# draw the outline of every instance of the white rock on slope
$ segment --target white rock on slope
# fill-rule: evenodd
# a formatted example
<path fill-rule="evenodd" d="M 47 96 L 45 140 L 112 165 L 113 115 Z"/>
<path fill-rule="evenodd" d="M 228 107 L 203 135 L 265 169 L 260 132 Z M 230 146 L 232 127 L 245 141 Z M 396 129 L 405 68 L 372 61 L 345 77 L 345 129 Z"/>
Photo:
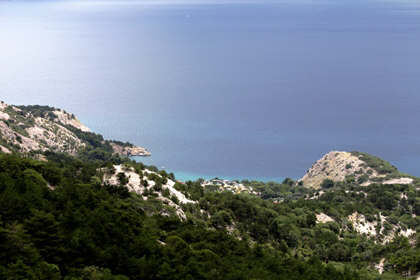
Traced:
<path fill-rule="evenodd" d="M 113 185 L 119 185 L 120 183 L 117 176 L 120 173 L 124 173 L 127 179 L 128 177 L 128 182 L 125 186 L 132 192 L 142 195 L 143 199 L 148 200 L 147 196 L 143 196 L 144 191 L 152 189 L 155 184 L 155 181 L 149 179 L 145 176 L 141 178 L 139 174 L 135 172 L 134 168 L 121 165 L 114 165 L 115 171 L 113 174 L 105 174 L 104 182 Z M 175 182 L 168 178 L 166 184 L 162 185 L 162 190 L 167 189 L 171 196 L 175 196 L 178 200 L 180 204 L 186 204 L 190 203 L 194 204 L 198 202 L 188 199 L 185 195 L 174 188 Z M 177 204 L 168 198 L 163 196 L 161 192 L 156 192 L 158 195 L 157 199 L 161 200 L 165 204 L 175 209 L 177 215 L 182 219 L 186 219 L 186 216 L 180 205 Z M 154 174 L 160 177 L 162 176 L 155 172 L 146 169 L 142 171 L 145 174 Z M 142 179 L 147 182 L 147 187 L 143 186 L 141 182 Z"/>
<path fill-rule="evenodd" d="M 367 221 L 366 217 L 362 214 L 357 213 L 359 212 L 355 212 L 348 216 L 348 220 L 352 223 L 353 227 L 357 232 L 361 234 L 365 234 L 371 237 L 375 237 L 379 234 L 376 231 L 376 227 L 380 226 L 379 233 L 383 236 L 382 243 L 384 244 L 392 241 L 397 234 L 405 237 L 410 238 L 414 234 L 416 234 L 416 231 L 412 229 L 403 230 L 400 225 L 393 225 L 392 230 L 386 235 L 384 235 L 385 230 L 384 226 L 384 222 L 388 219 L 380 213 L 379 214 L 380 220 L 375 220 L 371 222 Z"/>
<path fill-rule="evenodd" d="M 9 114 L 5 113 L 6 112 L 1 112 L 0 110 L 0 120 L 9 120 L 10 118 Z"/>
<path fill-rule="evenodd" d="M 322 182 L 326 179 L 330 179 L 335 182 L 344 182 L 347 176 L 353 176 L 356 180 L 362 176 L 366 176 L 366 181 L 359 185 L 363 186 L 367 186 L 376 182 L 384 184 L 412 184 L 414 180 L 411 178 L 404 177 L 385 180 L 386 174 L 379 174 L 378 171 L 369 166 L 363 159 L 362 155 L 358 155 L 353 153 L 342 151 L 332 151 L 325 155 L 312 166 L 300 180 L 303 184 L 305 186 L 317 189 L 321 186 Z M 395 169 L 394 177 L 398 174 L 398 170 Z"/>
<path fill-rule="evenodd" d="M 319 213 L 321 214 L 316 214 L 316 219 L 317 219 L 316 223 L 321 223 L 334 222 L 334 219 L 333 219 L 329 216 L 324 213 Z"/>
<path fill-rule="evenodd" d="M 81 123 L 75 116 L 65 112 L 64 110 L 57 110 L 53 112 L 57 117 L 59 121 L 60 122 L 66 125 L 70 125 L 81 130 L 82 131 L 86 132 L 90 132 L 90 129 L 86 126 Z"/>
<path fill-rule="evenodd" d="M 124 173 L 127 178 L 128 178 L 128 182 L 126 185 L 129 191 L 139 193 L 137 194 L 142 194 L 145 189 L 145 187 L 141 185 L 141 180 L 139 174 L 136 173 L 133 168 L 129 168 L 129 169 L 123 167 L 125 166 L 122 165 L 114 165 L 115 171 L 114 175 L 113 173 L 109 178 L 106 178 L 106 182 L 111 185 L 119 185 L 120 183 L 117 176 L 120 173 Z"/>
<path fill-rule="evenodd" d="M 4 147 L 0 145 L 0 151 L 4 153 L 10 154 L 12 152 L 10 150 L 5 147 Z"/>
<path fill-rule="evenodd" d="M 331 151 L 325 155 L 313 165 L 301 179 L 304 185 L 310 187 L 315 188 L 319 188 L 324 179 L 330 179 L 334 181 L 344 181 L 347 176 L 356 174 L 359 169 L 362 168 L 367 172 L 371 172 L 373 176 L 378 176 L 377 172 L 371 168 L 365 166 L 365 163 L 356 156 L 351 154 L 350 152 L 338 151 Z"/>
<path fill-rule="evenodd" d="M 383 184 L 387 185 L 388 184 L 412 184 L 414 180 L 411 178 L 401 177 L 403 178 L 399 178 L 387 180 L 382 183 Z"/>
<path fill-rule="evenodd" d="M 375 236 L 377 235 L 376 230 L 377 223 L 376 221 L 370 222 L 366 220 L 365 216 L 356 212 L 352 213 L 354 214 L 348 216 L 348 219 L 352 224 L 354 228 L 358 233 L 362 234 L 366 234 L 370 236 Z"/>
<path fill-rule="evenodd" d="M 169 190 L 170 194 L 176 196 L 179 201 L 184 204 L 191 203 L 193 203 L 194 204 L 198 202 L 188 199 L 185 195 L 174 188 L 175 184 L 176 183 L 172 180 L 168 178 L 167 181 L 168 182 L 164 185 L 163 186 L 164 190 L 166 188 Z M 161 177 L 161 175 L 155 172 L 145 169 L 144 172 L 152 174 L 153 173 Z"/>
<path fill-rule="evenodd" d="M 49 150 L 57 152 L 62 152 L 72 154 L 76 154 L 89 143 L 82 137 L 79 138 L 79 133 L 73 131 L 72 127 L 88 133 L 90 129 L 81 123 L 74 115 L 62 110 L 45 107 L 39 112 L 36 106 L 23 108 L 25 113 L 20 109 L 12 105 L 8 105 L 4 102 L 0 102 L 0 137 L 4 142 L 3 146 L 10 150 L 14 150 L 25 153 L 32 151 L 44 151 Z M 131 145 L 118 145 L 116 142 L 108 141 L 113 147 L 115 153 L 124 156 L 150 156 L 151 154 L 144 148 Z"/>
<path fill-rule="evenodd" d="M 384 268 L 385 257 L 384 259 L 383 257 L 377 265 L 375 265 L 375 269 L 380 273 L 378 274 L 383 274 Z"/>

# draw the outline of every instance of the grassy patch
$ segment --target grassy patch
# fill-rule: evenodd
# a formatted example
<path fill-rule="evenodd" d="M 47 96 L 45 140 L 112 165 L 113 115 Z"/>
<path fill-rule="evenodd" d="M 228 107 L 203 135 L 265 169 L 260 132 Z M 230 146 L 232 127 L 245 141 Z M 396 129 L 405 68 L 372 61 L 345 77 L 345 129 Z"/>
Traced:
<path fill-rule="evenodd" d="M 381 174 L 399 175 L 399 172 L 397 168 L 388 162 L 377 157 L 366 153 L 353 151 L 355 152 L 350 152 L 353 154 L 352 155 L 356 156 L 367 164 L 367 166 L 375 170 L 380 174 Z"/>

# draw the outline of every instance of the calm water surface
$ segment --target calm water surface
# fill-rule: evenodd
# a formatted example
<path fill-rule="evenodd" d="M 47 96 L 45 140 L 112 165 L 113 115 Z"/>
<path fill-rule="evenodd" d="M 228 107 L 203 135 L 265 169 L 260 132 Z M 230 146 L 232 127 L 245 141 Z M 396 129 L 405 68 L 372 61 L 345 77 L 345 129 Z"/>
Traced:
<path fill-rule="evenodd" d="M 73 112 L 92 129 L 110 138 L 130 141 L 149 148 L 154 155 L 147 162 L 176 172 L 182 178 L 202 176 L 273 179 L 284 177 L 299 177 L 324 153 L 334 149 L 366 151 L 388 159 L 403 171 L 420 176 L 420 5 L 413 1 L 352 1 L 348 0 L 326 1 L 238 2 L 207 4 L 189 2 L 153 5 L 132 1 L 44 1 L 12 2 L 0 0 L 0 99 L 12 104 L 49 104 Z"/>

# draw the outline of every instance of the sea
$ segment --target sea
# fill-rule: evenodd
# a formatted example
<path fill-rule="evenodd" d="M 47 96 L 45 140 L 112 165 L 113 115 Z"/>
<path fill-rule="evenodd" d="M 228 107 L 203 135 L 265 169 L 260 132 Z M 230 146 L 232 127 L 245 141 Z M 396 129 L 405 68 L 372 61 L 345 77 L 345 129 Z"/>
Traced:
<path fill-rule="evenodd" d="M 62 108 L 77 115 L 82 122 L 107 138 L 128 141 L 147 148 L 153 156 L 135 159 L 174 172 L 178 179 L 218 178 L 281 181 L 286 177 L 299 178 L 324 154 L 331 150 L 364 151 L 388 160 L 404 172 L 420 176 L 420 2 L 416 0 L 212 0 L 46 0 L 10 1 L 0 0 L 0 99 L 10 104 L 41 104 Z"/>

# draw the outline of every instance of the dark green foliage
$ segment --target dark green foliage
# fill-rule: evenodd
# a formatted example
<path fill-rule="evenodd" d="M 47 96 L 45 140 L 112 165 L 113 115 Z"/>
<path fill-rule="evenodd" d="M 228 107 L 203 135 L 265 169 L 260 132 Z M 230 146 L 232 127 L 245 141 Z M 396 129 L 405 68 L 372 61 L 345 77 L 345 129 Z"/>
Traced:
<path fill-rule="evenodd" d="M 397 174 L 399 173 L 396 167 L 395 167 L 388 162 L 377 157 L 369 154 L 360 152 L 354 152 L 356 151 L 352 152 L 351 153 L 356 156 L 367 164 L 368 167 L 370 167 L 375 170 L 380 174 Z"/>
<path fill-rule="evenodd" d="M 56 115 L 52 113 L 54 111 L 59 110 L 53 107 L 40 105 L 29 105 L 27 106 L 15 106 L 21 110 L 20 114 L 26 114 L 30 113 L 34 117 L 40 117 L 44 118 L 46 117 L 50 119 L 50 120 L 54 120 L 56 117 Z"/>
<path fill-rule="evenodd" d="M 130 192 L 128 190 L 125 186 L 121 186 L 109 185 L 105 184 L 103 187 L 109 194 L 118 196 L 119 198 L 124 199 L 129 197 L 130 196 Z"/>
<path fill-rule="evenodd" d="M 176 188 L 192 199 L 199 201 L 199 205 L 192 204 L 183 206 L 188 218 L 184 221 L 173 215 L 165 216 L 160 215 L 166 206 L 150 195 L 147 201 L 122 186 L 101 185 L 100 168 L 110 169 L 113 163 L 100 161 L 84 161 L 61 154 L 47 153 L 48 162 L 41 162 L 12 155 L 0 155 L 0 279 L 232 279 L 378 279 L 379 275 L 360 270 L 385 254 L 389 260 L 389 269 L 397 272 L 418 271 L 418 248 L 411 247 L 406 238 L 399 239 L 388 246 L 383 246 L 353 232 L 343 230 L 347 225 L 339 219 L 356 210 L 375 218 L 377 208 L 395 216 L 400 212 L 415 211 L 418 193 L 408 186 L 385 186 L 373 185 L 364 188 L 367 197 L 358 197 L 335 186 L 322 195 L 320 200 L 306 200 L 302 198 L 313 193 L 292 184 L 266 184 L 274 196 L 285 200 L 279 204 L 253 196 L 228 193 L 205 192 L 198 182 L 177 183 Z M 150 174 L 155 183 L 154 191 L 166 191 L 162 187 L 168 174 L 159 172 L 163 177 Z M 324 224 L 317 224 L 315 213 L 321 211 L 326 213 L 337 221 Z M 407 194 L 408 199 L 403 203 L 395 203 L 401 190 Z M 145 166 L 126 161 L 129 165 L 140 172 Z M 408 215 L 404 220 L 418 227 L 417 220 Z M 126 176 L 118 175 L 121 183 L 127 182 Z M 264 183 L 252 183 L 262 190 Z"/>
<path fill-rule="evenodd" d="M 290 186 L 294 185 L 295 181 L 290 178 L 287 178 L 283 180 L 282 184 L 288 185 Z"/>
<path fill-rule="evenodd" d="M 261 198 L 266 199 L 270 199 L 274 200 L 278 198 L 289 200 L 294 198 L 301 197 L 309 192 L 309 190 L 300 184 L 295 185 L 295 182 L 291 179 L 286 178 L 281 184 L 274 182 L 269 182 L 265 183 L 256 181 L 252 181 L 244 180 L 241 182 L 245 185 L 252 187 L 257 192 L 261 193 Z"/>
<path fill-rule="evenodd" d="M 189 197 L 194 200 L 199 200 L 204 194 L 204 190 L 200 183 L 198 182 L 193 182 L 189 181 L 184 184 L 177 182 L 176 183 L 174 187 L 178 190 L 187 194 L 188 194 Z"/>
<path fill-rule="evenodd" d="M 117 174 L 117 178 L 120 184 L 121 185 L 123 186 L 127 184 L 128 182 L 129 181 L 124 172 L 121 172 Z"/>
<path fill-rule="evenodd" d="M 363 183 L 368 181 L 369 180 L 369 176 L 366 174 L 362 174 L 364 175 L 359 176 L 357 180 L 358 185 L 359 184 L 363 184 Z"/>
<path fill-rule="evenodd" d="M 326 189 L 334 187 L 334 183 L 335 184 L 333 180 L 329 179 L 324 179 L 321 184 L 321 188 Z"/>

